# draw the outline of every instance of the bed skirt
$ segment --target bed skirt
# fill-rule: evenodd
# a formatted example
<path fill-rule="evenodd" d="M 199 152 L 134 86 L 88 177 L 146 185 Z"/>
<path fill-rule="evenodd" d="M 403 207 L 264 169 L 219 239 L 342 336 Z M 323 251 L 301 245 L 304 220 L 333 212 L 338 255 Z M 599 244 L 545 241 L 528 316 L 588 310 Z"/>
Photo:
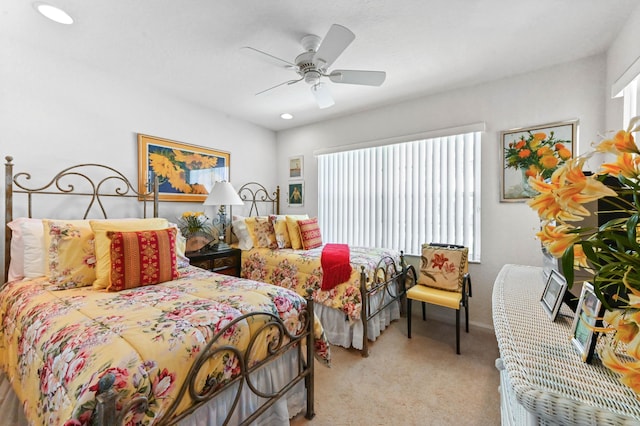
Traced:
<path fill-rule="evenodd" d="M 306 409 L 306 391 L 303 380 L 288 392 L 285 397 L 280 399 L 252 424 L 256 426 L 289 426 L 289 419 Z M 265 390 L 280 389 L 295 376 L 297 369 L 297 362 L 295 350 L 290 351 L 267 366 L 255 372 L 254 382 L 259 384 L 258 389 Z M 228 389 L 194 412 L 187 418 L 179 422 L 179 426 L 205 426 L 222 424 L 235 395 L 235 388 Z M 0 370 L 0 413 L 2 413 L 2 424 L 9 424 L 18 426 L 29 425 L 24 416 L 21 404 L 14 392 L 5 373 Z M 234 426 L 254 412 L 264 400 L 253 394 L 245 384 L 238 406 L 229 423 Z"/>
<path fill-rule="evenodd" d="M 352 347 L 359 350 L 363 350 L 363 324 L 361 319 L 352 323 L 348 321 L 344 312 L 338 310 L 318 303 L 314 304 L 314 312 L 322 324 L 326 336 L 329 343 L 347 348 Z M 374 317 L 369 319 L 367 332 L 370 341 L 374 341 L 391 322 L 400 318 L 400 304 L 397 302 L 391 304 Z M 374 306 L 378 303 L 380 297 L 390 298 L 384 291 L 373 297 L 372 301 Z"/>

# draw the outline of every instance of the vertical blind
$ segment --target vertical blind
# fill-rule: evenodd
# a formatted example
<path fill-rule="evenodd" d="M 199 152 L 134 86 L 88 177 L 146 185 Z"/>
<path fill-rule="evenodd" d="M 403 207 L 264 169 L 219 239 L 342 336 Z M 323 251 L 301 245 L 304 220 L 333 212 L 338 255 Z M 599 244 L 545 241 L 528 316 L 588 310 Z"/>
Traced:
<path fill-rule="evenodd" d="M 318 217 L 324 241 L 343 243 L 358 246 L 384 247 L 402 250 L 407 254 L 420 255 L 422 243 L 437 242 L 463 245 L 469 248 L 469 260 L 480 261 L 480 153 L 481 131 L 361 149 L 318 155 Z"/>

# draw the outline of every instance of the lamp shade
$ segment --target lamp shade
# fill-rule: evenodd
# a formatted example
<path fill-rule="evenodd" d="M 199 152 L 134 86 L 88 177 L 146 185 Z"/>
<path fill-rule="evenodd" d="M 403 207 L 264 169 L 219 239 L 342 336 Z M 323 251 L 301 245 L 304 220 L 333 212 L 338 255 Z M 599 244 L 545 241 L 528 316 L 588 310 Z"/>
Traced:
<path fill-rule="evenodd" d="M 230 182 L 222 181 L 217 181 L 214 185 L 203 204 L 206 205 L 242 205 L 244 203 Z"/>

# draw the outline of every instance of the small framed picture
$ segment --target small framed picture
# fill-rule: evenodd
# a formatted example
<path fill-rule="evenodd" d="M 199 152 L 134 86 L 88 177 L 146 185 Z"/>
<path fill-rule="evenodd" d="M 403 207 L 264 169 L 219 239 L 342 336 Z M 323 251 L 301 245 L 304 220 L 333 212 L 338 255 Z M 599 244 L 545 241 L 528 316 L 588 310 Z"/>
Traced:
<path fill-rule="evenodd" d="M 290 182 L 288 186 L 289 186 L 288 199 L 288 205 L 291 207 L 299 207 L 303 206 L 304 196 L 304 182 Z"/>
<path fill-rule="evenodd" d="M 590 364 L 593 355 L 597 338 L 597 333 L 595 330 L 601 323 L 602 306 L 594 291 L 593 285 L 587 282 L 584 282 L 575 315 L 572 328 L 572 343 L 577 349 L 583 361 Z"/>
<path fill-rule="evenodd" d="M 299 179 L 303 178 L 303 156 L 299 155 L 300 156 L 295 156 L 289 157 L 289 179 Z"/>
<path fill-rule="evenodd" d="M 541 297 L 540 301 L 545 311 L 553 322 L 555 321 L 563 301 L 564 294 L 567 288 L 567 283 L 565 278 L 555 270 L 551 270 Z"/>

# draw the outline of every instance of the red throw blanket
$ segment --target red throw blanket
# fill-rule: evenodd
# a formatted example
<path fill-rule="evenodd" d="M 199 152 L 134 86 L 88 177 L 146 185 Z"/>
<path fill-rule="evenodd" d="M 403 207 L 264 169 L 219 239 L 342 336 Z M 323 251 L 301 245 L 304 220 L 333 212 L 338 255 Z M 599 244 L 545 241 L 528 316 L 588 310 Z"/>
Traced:
<path fill-rule="evenodd" d="M 321 259 L 321 264 L 323 272 L 323 277 L 321 287 L 322 290 L 330 290 L 339 284 L 347 281 L 351 275 L 352 269 L 350 262 L 350 253 L 349 246 L 345 244 L 326 244 L 322 250 Z"/>

